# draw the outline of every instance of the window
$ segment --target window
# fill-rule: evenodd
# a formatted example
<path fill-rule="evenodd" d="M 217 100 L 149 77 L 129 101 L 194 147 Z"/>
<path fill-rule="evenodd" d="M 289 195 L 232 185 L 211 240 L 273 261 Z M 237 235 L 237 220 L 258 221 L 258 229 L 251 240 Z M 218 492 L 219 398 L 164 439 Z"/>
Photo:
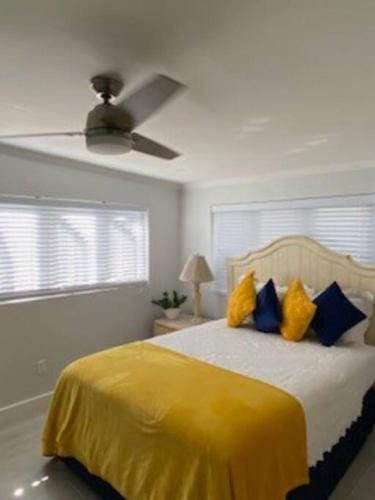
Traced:
<path fill-rule="evenodd" d="M 310 236 L 333 250 L 346 254 L 363 263 L 373 263 L 375 259 L 375 195 L 359 195 L 344 197 L 318 198 L 262 203 L 231 205 L 217 205 L 212 208 L 213 226 L 213 260 L 216 279 L 214 286 L 219 291 L 226 292 L 226 257 L 241 256 L 252 250 L 260 248 L 278 238 L 283 236 L 297 234 Z"/>
<path fill-rule="evenodd" d="M 77 203 L 73 204 L 52 202 L 24 201 L 23 202 L 0 199 L 0 298 L 7 299 L 67 291 L 82 290 L 115 284 L 144 282 L 148 280 L 148 215 L 146 209 L 124 208 L 112 205 Z"/>

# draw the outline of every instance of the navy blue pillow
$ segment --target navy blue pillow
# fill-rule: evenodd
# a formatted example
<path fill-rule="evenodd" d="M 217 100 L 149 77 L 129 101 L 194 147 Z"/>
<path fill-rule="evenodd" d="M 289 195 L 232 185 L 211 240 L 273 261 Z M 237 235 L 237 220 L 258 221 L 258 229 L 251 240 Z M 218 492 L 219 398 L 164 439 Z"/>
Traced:
<path fill-rule="evenodd" d="M 273 332 L 278 332 L 281 321 L 281 312 L 279 302 L 273 281 L 271 278 L 257 295 L 256 307 L 253 313 L 254 322 L 257 330 L 268 333 Z"/>
<path fill-rule="evenodd" d="M 321 343 L 325 346 L 331 346 L 348 330 L 366 318 L 366 315 L 352 304 L 342 291 L 337 282 L 334 282 L 313 301 L 317 306 L 317 310 L 311 324 L 312 329 L 315 331 Z"/>

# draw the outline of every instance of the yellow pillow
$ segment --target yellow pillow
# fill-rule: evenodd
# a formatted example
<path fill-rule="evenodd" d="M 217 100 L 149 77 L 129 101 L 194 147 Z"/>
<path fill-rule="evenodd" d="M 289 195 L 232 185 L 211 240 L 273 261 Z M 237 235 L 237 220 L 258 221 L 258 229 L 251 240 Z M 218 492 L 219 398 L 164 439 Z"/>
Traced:
<path fill-rule="evenodd" d="M 282 322 L 280 326 L 281 333 L 284 338 L 291 341 L 300 341 L 306 333 L 315 313 L 317 306 L 314 304 L 306 293 L 302 284 L 299 280 L 294 280 L 290 285 L 283 299 L 282 306 Z"/>
<path fill-rule="evenodd" d="M 256 304 L 256 292 L 254 280 L 254 272 L 251 272 L 244 277 L 230 295 L 227 310 L 227 322 L 229 327 L 236 327 L 240 326 L 247 316 L 251 314 L 255 308 Z"/>

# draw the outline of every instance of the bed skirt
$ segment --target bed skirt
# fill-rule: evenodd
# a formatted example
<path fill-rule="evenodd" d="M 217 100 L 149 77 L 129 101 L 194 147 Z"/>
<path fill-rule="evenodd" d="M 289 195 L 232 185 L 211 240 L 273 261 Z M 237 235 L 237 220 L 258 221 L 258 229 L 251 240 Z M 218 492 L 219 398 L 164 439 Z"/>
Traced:
<path fill-rule="evenodd" d="M 316 466 L 310 468 L 310 485 L 300 487 L 288 493 L 287 500 L 327 500 L 342 477 L 360 450 L 366 439 L 374 427 L 375 421 L 375 389 L 371 388 L 364 397 L 361 415 L 351 426 L 337 444 L 328 452 L 324 453 L 324 459 L 318 462 Z M 72 470 L 79 475 L 105 500 L 123 500 L 122 496 L 103 480 L 90 474 L 85 467 L 73 458 L 61 458 L 62 461 Z"/>
<path fill-rule="evenodd" d="M 360 416 L 351 426 L 346 433 L 332 449 L 324 454 L 324 459 L 318 462 L 316 466 L 310 468 L 310 485 L 299 487 L 288 494 L 287 500 L 327 500 L 357 455 L 373 428 L 375 423 L 375 389 L 372 387 L 366 394 L 363 400 L 362 412 Z"/>

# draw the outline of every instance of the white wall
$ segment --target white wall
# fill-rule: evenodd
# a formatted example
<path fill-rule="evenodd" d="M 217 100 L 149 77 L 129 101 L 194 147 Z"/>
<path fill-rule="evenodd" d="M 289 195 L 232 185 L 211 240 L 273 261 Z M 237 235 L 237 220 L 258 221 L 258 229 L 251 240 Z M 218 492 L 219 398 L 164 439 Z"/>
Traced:
<path fill-rule="evenodd" d="M 164 289 L 176 286 L 180 257 L 180 191 L 175 184 L 114 172 L 63 160 L 17 152 L 1 146 L 0 153 L 0 194 L 39 195 L 53 197 L 127 202 L 150 207 L 150 287 L 143 289 L 139 287 L 123 287 L 117 290 L 9 304 L 0 304 L 0 408 L 10 404 L 51 390 L 62 367 L 75 358 L 101 349 L 148 336 L 151 331 L 152 319 L 160 313 L 150 303 L 150 299 Z M 38 359 L 46 359 L 48 366 L 47 373 L 43 376 L 37 375 L 35 364 Z"/>
<path fill-rule="evenodd" d="M 272 178 L 265 180 L 251 181 L 223 186 L 209 187 L 189 186 L 184 190 L 182 204 L 182 263 L 192 252 L 198 252 L 204 255 L 211 261 L 211 233 L 210 206 L 217 204 L 288 199 L 308 197 L 365 193 L 375 192 L 375 168 L 366 170 L 338 172 L 327 174 L 315 174 L 301 176 Z M 202 310 L 206 316 L 214 318 L 225 316 L 226 298 L 210 290 L 209 285 L 202 285 Z"/>

